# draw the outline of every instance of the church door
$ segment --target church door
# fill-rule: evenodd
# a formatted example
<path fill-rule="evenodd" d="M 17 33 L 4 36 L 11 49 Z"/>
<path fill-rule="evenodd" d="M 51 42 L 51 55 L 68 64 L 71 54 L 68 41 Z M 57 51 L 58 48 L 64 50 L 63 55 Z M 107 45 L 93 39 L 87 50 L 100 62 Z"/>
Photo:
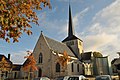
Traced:
<path fill-rule="evenodd" d="M 41 77 L 42 76 L 42 72 L 41 68 L 39 68 L 38 73 L 38 77 Z"/>

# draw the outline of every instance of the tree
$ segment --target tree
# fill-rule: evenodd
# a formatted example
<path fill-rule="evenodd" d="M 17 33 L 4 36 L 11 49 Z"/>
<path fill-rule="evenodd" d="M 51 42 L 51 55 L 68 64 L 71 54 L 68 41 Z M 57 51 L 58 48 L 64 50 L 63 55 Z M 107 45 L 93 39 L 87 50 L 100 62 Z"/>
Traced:
<path fill-rule="evenodd" d="M 30 79 L 30 72 L 34 72 L 34 71 L 38 70 L 36 65 L 36 61 L 34 57 L 32 52 L 28 51 L 27 50 L 28 55 L 24 57 L 26 58 L 27 58 L 27 59 L 23 65 L 23 70 L 28 73 L 28 80 Z"/>
<path fill-rule="evenodd" d="M 8 61 L 4 56 L 2 58 L 0 62 L 0 70 L 2 74 L 2 76 L 0 76 L 0 80 L 1 80 L 1 78 L 3 78 L 3 76 L 5 76 L 3 72 L 10 72 L 12 68 L 12 62 Z M 3 80 L 3 79 L 2 79 Z"/>
<path fill-rule="evenodd" d="M 50 1 L 48 0 L 0 0 L 0 38 L 4 40 L 6 40 L 6 42 L 10 42 L 10 38 L 13 39 L 13 42 L 18 42 L 18 38 L 20 38 L 21 34 L 24 32 L 28 34 L 29 35 L 33 34 L 31 33 L 33 32 L 29 29 L 33 27 L 29 24 L 32 23 L 34 23 L 38 25 L 38 18 L 35 11 L 38 10 L 42 10 L 42 6 L 47 7 L 45 6 L 49 6 L 49 8 L 51 8 L 50 3 Z"/>
<path fill-rule="evenodd" d="M 103 55 L 99 52 L 93 52 L 93 56 L 96 57 L 103 57 Z"/>
<path fill-rule="evenodd" d="M 58 62 L 63 66 L 61 67 L 66 68 L 67 67 L 67 63 L 70 61 L 70 57 L 68 55 L 66 51 L 64 51 L 63 55 L 58 57 Z"/>

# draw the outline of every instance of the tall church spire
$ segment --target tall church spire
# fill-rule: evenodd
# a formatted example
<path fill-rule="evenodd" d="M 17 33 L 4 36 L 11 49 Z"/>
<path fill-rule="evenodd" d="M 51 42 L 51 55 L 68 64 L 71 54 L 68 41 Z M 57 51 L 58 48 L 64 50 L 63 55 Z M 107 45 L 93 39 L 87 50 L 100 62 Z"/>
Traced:
<path fill-rule="evenodd" d="M 68 37 L 70 37 L 74 35 L 74 31 L 72 21 L 72 17 L 70 3 L 69 5 L 69 23 L 68 30 L 69 28 L 68 33 Z"/>
<path fill-rule="evenodd" d="M 75 36 L 74 30 L 72 22 L 72 16 L 70 3 L 69 1 L 69 17 L 68 30 L 68 34 L 67 38 L 66 38 L 61 42 L 64 42 L 72 40 L 79 39 L 80 41 L 80 39 Z M 81 41 L 82 41 L 83 40 L 81 40 Z"/>
<path fill-rule="evenodd" d="M 72 22 L 72 18 L 71 9 L 70 2 L 69 3 L 69 17 L 68 30 L 68 35 L 62 42 L 66 44 L 68 47 L 73 53 L 77 58 L 79 58 L 80 61 L 81 59 L 81 55 L 79 54 L 83 53 L 83 41 L 77 37 L 75 36 Z M 69 0 L 69 1 L 70 1 L 70 0 Z"/>

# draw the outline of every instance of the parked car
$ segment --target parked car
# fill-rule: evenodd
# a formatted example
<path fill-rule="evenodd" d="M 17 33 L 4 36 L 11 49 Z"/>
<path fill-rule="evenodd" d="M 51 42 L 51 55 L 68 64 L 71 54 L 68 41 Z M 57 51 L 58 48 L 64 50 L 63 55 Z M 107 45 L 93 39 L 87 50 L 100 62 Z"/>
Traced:
<path fill-rule="evenodd" d="M 65 76 L 63 80 L 87 80 L 85 76 L 81 75 L 73 75 L 69 76 Z"/>
<path fill-rule="evenodd" d="M 62 76 L 55 79 L 56 80 L 64 80 L 64 76 Z"/>
<path fill-rule="evenodd" d="M 36 78 L 33 80 L 51 80 L 47 77 L 41 77 L 40 78 Z"/>
<path fill-rule="evenodd" d="M 96 76 L 95 80 L 112 80 L 112 79 L 110 75 L 98 75 L 100 76 Z"/>

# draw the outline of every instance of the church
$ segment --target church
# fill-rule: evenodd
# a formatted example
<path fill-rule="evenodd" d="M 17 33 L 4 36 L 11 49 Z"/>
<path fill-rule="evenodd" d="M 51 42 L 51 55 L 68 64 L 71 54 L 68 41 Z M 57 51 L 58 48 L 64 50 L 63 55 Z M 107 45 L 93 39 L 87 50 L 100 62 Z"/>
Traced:
<path fill-rule="evenodd" d="M 80 60 L 81 58 L 81 53 L 83 53 L 83 41 L 77 37 L 75 35 L 72 23 L 72 20 L 71 9 L 69 5 L 69 17 L 68 36 L 61 42 L 59 42 L 46 36 L 41 32 L 41 34 L 34 49 L 33 53 L 35 58 L 37 62 L 38 69 L 37 74 L 38 77 L 45 76 L 52 78 L 55 78 L 60 76 L 71 75 L 76 75 L 83 74 L 82 66 L 83 68 L 83 66 Z M 71 59 L 70 62 L 67 63 L 67 66 L 65 70 L 64 71 L 62 67 L 59 63 L 57 59 L 58 59 L 58 56 L 56 55 L 63 55 L 64 51 L 66 51 L 66 52 Z"/>
<path fill-rule="evenodd" d="M 71 8 L 69 4 L 69 15 L 68 32 L 68 36 L 61 42 L 59 42 L 44 35 L 42 31 L 35 47 L 33 51 L 33 54 L 37 62 L 38 70 L 36 73 L 37 77 L 46 76 L 53 79 L 59 77 L 69 75 L 80 75 L 80 74 L 84 75 L 88 75 L 93 76 L 103 74 L 109 74 L 109 68 L 108 61 L 108 57 L 103 57 L 101 53 L 98 53 L 101 55 L 96 57 L 96 55 L 95 53 L 90 51 L 91 52 L 84 52 L 83 45 L 83 41 L 75 35 L 74 29 L 73 25 L 72 20 Z M 58 61 L 58 55 L 63 55 L 63 54 L 65 50 L 71 60 L 67 63 L 67 67 L 64 69 L 63 69 L 61 64 Z"/>

